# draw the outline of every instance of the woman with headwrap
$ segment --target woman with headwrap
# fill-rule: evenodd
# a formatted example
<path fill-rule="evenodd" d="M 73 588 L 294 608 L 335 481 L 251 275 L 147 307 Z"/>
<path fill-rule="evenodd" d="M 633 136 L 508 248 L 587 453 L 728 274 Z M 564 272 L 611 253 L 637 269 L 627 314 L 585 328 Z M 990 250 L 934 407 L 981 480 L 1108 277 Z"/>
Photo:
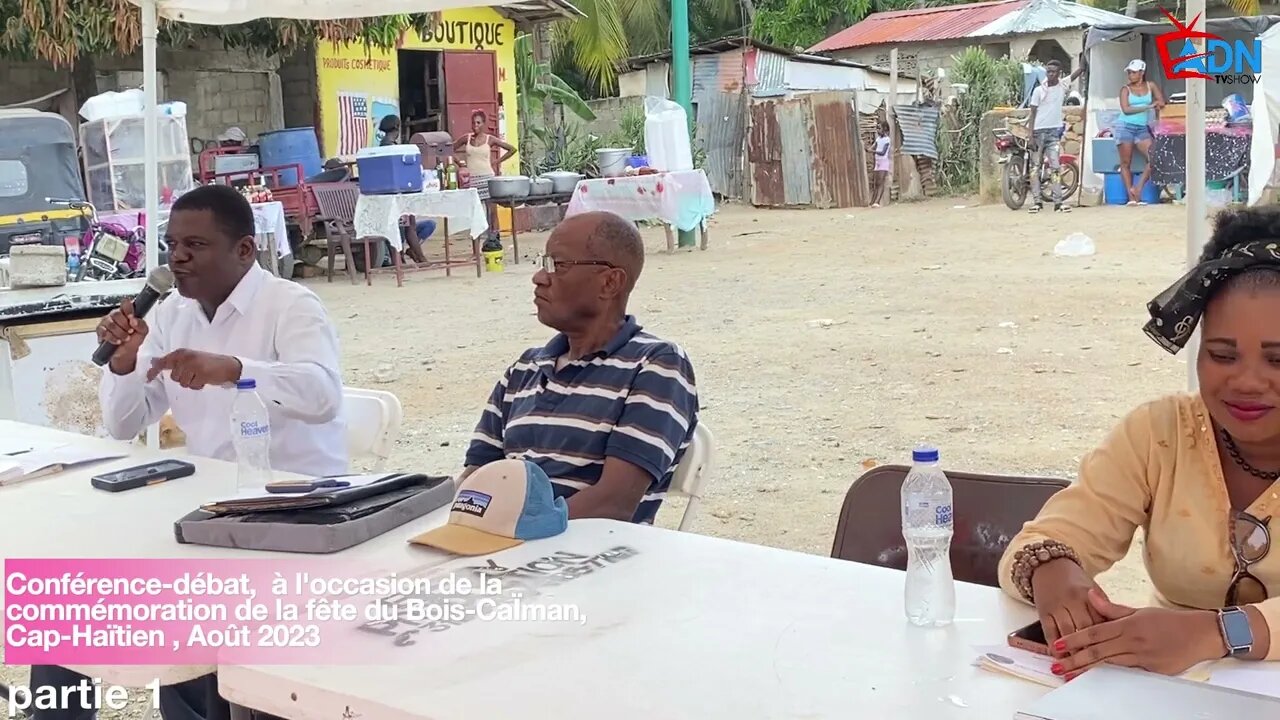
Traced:
<path fill-rule="evenodd" d="M 1069 678 L 1101 662 L 1176 675 L 1199 663 L 1228 656 L 1249 660 L 1280 660 L 1280 548 L 1271 549 L 1272 516 L 1280 514 L 1280 211 L 1251 209 L 1222 215 L 1197 267 L 1147 305 L 1152 319 L 1143 330 L 1170 354 L 1181 351 L 1198 325 L 1203 336 L 1195 359 L 1199 392 L 1173 395 L 1144 404 L 1129 414 L 1081 463 L 1077 482 L 1054 495 L 1007 547 L 1000 564 L 1000 584 L 1006 592 L 1036 607 L 1055 662 L 1054 672 Z M 1155 590 L 1157 607 L 1134 609 L 1110 601 L 1094 579 L 1125 556 L 1140 526 L 1145 539 L 1144 560 Z"/>

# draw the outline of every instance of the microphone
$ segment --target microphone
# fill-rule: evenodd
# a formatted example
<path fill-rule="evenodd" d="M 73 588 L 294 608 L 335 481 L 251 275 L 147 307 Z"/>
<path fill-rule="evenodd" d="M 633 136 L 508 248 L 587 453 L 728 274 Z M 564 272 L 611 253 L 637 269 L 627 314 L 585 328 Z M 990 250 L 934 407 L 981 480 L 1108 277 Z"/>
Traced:
<path fill-rule="evenodd" d="M 141 320 L 148 313 L 161 297 L 173 288 L 175 280 L 171 270 L 166 266 L 159 266 L 148 275 L 145 286 L 133 300 L 133 316 Z M 91 358 L 95 364 L 100 367 L 104 366 L 108 363 L 118 346 L 103 340 Z"/>

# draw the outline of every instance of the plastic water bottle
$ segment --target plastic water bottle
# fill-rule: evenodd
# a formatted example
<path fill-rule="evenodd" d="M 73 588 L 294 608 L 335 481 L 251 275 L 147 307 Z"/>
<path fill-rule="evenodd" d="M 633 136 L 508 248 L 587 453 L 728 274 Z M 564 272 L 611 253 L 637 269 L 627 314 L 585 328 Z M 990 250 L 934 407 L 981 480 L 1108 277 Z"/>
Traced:
<path fill-rule="evenodd" d="M 905 610 L 908 621 L 917 626 L 944 626 L 953 622 L 955 611 L 955 588 L 950 559 L 950 547 L 953 535 L 953 494 L 950 482 L 940 467 L 938 450 L 931 447 L 920 447 L 913 451 L 913 464 L 901 489 L 903 535 L 908 549 L 908 561 L 905 585 Z"/>
<path fill-rule="evenodd" d="M 266 406 L 256 391 L 256 382 L 252 379 L 242 379 L 235 384 L 237 389 L 230 418 L 232 440 L 238 462 L 237 487 L 239 491 L 262 491 L 271 478 L 270 453 L 270 421 Z"/>

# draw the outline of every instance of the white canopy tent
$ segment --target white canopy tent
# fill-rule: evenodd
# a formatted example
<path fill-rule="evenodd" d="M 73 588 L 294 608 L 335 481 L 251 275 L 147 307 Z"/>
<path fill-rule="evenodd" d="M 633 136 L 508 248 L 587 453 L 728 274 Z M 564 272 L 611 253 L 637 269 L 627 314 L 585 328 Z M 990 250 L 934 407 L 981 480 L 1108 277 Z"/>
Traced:
<path fill-rule="evenodd" d="M 1248 203 L 1253 206 L 1260 201 L 1266 188 L 1270 184 L 1276 164 L 1276 147 L 1280 140 L 1280 83 L 1280 72 L 1266 72 L 1271 68 L 1280 68 L 1280 25 L 1275 25 L 1259 37 L 1261 44 L 1261 66 L 1263 71 L 1255 88 L 1251 111 L 1253 122 L 1250 171 L 1248 181 L 1249 192 Z"/>
<path fill-rule="evenodd" d="M 205 25 L 231 25 L 269 18 L 312 20 L 332 20 L 414 13 L 426 13 L 463 8 L 500 6 L 515 10 L 554 7 L 560 16 L 582 15 L 565 0 L 405 0 L 129 0 L 140 7 L 145 81 L 145 172 L 146 216 L 149 228 L 158 227 L 159 207 L 157 92 L 157 35 L 159 18 Z M 145 264 L 148 272 L 157 267 L 159 257 L 157 232 L 148 232 Z"/>

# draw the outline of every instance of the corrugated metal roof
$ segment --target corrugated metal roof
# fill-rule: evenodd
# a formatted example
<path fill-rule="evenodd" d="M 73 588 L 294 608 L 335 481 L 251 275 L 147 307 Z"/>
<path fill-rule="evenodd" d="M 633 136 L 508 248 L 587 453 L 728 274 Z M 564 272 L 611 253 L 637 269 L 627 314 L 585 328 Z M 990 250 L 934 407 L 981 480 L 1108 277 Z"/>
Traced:
<path fill-rule="evenodd" d="M 1000 1 L 946 7 L 917 9 L 876 13 L 815 45 L 808 52 L 827 52 L 865 46 L 889 43 L 918 42 L 966 37 L 976 30 L 1028 5 L 1029 0 L 998 0 Z"/>
<path fill-rule="evenodd" d="M 875 13 L 858 23 L 828 38 L 812 48 L 810 52 L 824 52 L 889 43 L 903 43 L 1042 32 L 1048 30 L 1128 23 L 1143 24 L 1147 22 L 1068 0 L 998 0 L 998 1 L 955 6 Z"/>
<path fill-rule="evenodd" d="M 1033 0 L 1021 11 L 1009 13 L 988 25 L 969 34 L 973 36 L 994 36 L 1021 33 L 1031 33 L 1054 29 L 1075 28 L 1098 25 L 1111 25 L 1119 23 L 1150 24 L 1143 20 L 1075 2 L 1066 2 L 1058 0 Z"/>

